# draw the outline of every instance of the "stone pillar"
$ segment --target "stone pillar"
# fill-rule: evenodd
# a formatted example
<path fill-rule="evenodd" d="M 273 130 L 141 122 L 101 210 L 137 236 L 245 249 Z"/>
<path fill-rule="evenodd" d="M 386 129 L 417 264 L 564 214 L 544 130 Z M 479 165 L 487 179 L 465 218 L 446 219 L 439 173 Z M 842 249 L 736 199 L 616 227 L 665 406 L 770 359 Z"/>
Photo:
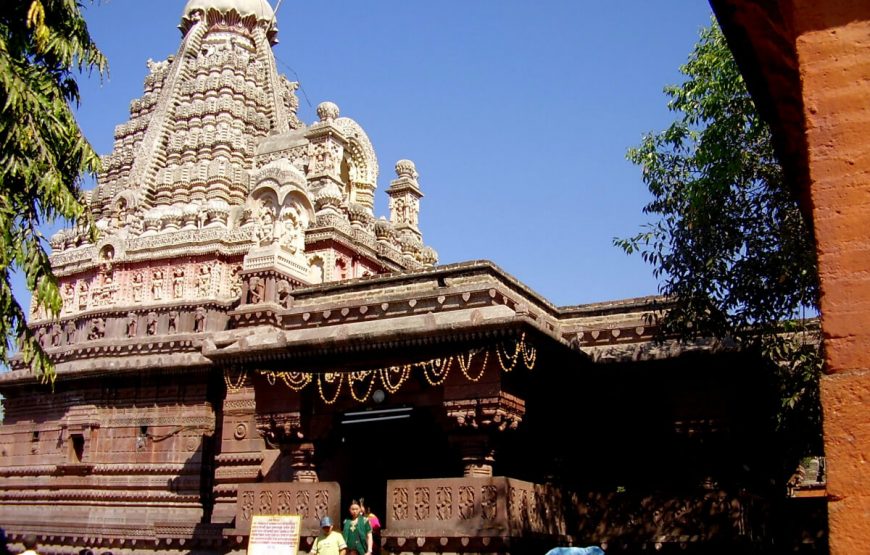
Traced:
<path fill-rule="evenodd" d="M 236 512 L 236 501 L 239 484 L 256 482 L 260 474 L 261 465 L 264 459 L 265 444 L 256 432 L 256 407 L 255 390 L 246 369 L 225 369 L 224 374 L 227 390 L 222 409 L 222 431 L 220 451 L 215 460 L 215 484 L 214 488 L 215 502 L 213 517 L 213 522 L 231 522 Z"/>
<path fill-rule="evenodd" d="M 306 442 L 304 443 L 295 443 L 290 445 L 289 454 L 291 460 L 292 474 L 292 481 L 297 482 L 310 483 L 319 482 L 319 478 L 316 467 L 314 463 L 315 447 L 313 443 Z"/>
<path fill-rule="evenodd" d="M 449 441 L 458 447 L 463 465 L 463 476 L 468 477 L 489 477 L 493 476 L 493 466 L 495 459 L 495 450 L 491 443 L 490 437 L 486 434 L 463 434 L 461 435 L 452 435 Z"/>
<path fill-rule="evenodd" d="M 262 414 L 257 416 L 257 429 L 269 448 L 280 450 L 282 459 L 281 463 L 289 466 L 291 481 L 310 483 L 318 482 L 319 478 L 314 461 L 315 449 L 315 444 L 306 438 L 303 429 L 301 411 Z M 286 465 L 282 474 L 286 476 Z"/>
<path fill-rule="evenodd" d="M 464 468 L 464 476 L 471 477 L 492 476 L 496 453 L 495 445 L 499 434 L 508 430 L 516 429 L 525 413 L 525 405 L 522 399 L 500 391 L 497 396 L 472 399 L 445 400 L 444 404 L 450 429 L 449 440 L 458 447 Z"/>

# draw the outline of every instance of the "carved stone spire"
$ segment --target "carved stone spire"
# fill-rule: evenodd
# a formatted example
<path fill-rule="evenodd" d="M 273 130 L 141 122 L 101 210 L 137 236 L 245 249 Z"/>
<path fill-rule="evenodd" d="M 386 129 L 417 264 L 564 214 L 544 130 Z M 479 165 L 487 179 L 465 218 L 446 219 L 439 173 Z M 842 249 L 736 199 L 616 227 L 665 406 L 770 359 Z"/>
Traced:
<path fill-rule="evenodd" d="M 116 212 L 137 213 L 140 220 L 174 220 L 170 212 L 181 206 L 191 214 L 188 220 L 195 221 L 200 210 L 207 219 L 210 211 L 217 221 L 225 219 L 230 206 L 245 203 L 257 141 L 270 134 L 285 132 L 303 126 L 296 116 L 295 84 L 278 75 L 270 46 L 275 40 L 276 31 L 273 10 L 265 0 L 190 0 L 185 7 L 180 28 L 184 35 L 178 54 L 162 62 L 149 62 L 150 73 L 145 81 L 145 95 L 131 104 L 131 121 L 116 128 L 114 153 L 107 157 L 93 204 L 97 218 L 112 222 Z"/>
<path fill-rule="evenodd" d="M 397 178 L 392 181 L 387 192 L 389 196 L 390 221 L 394 224 L 399 233 L 405 230 L 411 231 L 420 241 L 422 237 L 418 225 L 420 200 L 423 196 L 417 180 L 418 176 L 414 163 L 409 160 L 399 160 L 395 167 Z"/>

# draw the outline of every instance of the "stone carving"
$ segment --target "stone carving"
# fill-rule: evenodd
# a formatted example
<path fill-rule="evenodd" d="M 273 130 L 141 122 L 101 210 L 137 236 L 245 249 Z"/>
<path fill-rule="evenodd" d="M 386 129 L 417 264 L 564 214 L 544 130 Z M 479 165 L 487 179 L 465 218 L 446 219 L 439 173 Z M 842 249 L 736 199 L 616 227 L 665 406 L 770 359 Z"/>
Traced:
<path fill-rule="evenodd" d="M 110 221 L 110 227 L 116 229 L 128 224 L 128 207 L 126 199 L 120 198 L 117 202 L 113 211 L 112 217 Z"/>
<path fill-rule="evenodd" d="M 271 491 L 261 491 L 259 497 L 259 501 L 257 509 L 257 514 L 266 514 L 264 515 L 272 514 L 272 509 L 273 495 Z"/>
<path fill-rule="evenodd" d="M 127 317 L 126 333 L 128 338 L 131 337 L 135 337 L 137 334 L 138 318 L 136 313 L 130 312 Z"/>
<path fill-rule="evenodd" d="M 46 348 L 48 340 L 48 333 L 45 327 L 40 327 L 36 333 L 36 339 L 41 347 Z"/>
<path fill-rule="evenodd" d="M 168 328 L 168 333 L 177 333 L 177 327 L 178 311 L 173 310 L 168 313 L 168 322 L 167 320 Z"/>
<path fill-rule="evenodd" d="M 296 412 L 289 413 L 277 413 L 273 414 L 257 415 L 257 429 L 260 435 L 266 442 L 269 447 L 276 448 L 285 443 L 292 442 L 297 442 L 303 438 L 301 419 L 300 413 Z"/>
<path fill-rule="evenodd" d="M 275 235 L 275 209 L 272 203 L 266 199 L 262 199 L 257 207 L 255 224 L 253 238 L 257 246 L 266 246 L 273 243 Z"/>
<path fill-rule="evenodd" d="M 153 270 L 151 285 L 152 299 L 157 300 L 161 300 L 163 296 L 163 271 L 159 269 Z"/>
<path fill-rule="evenodd" d="M 202 307 L 197 307 L 194 318 L 194 332 L 201 332 L 205 331 L 206 317 L 206 310 Z"/>
<path fill-rule="evenodd" d="M 276 286 L 277 302 L 284 308 L 289 308 L 292 303 L 292 298 L 291 293 L 292 289 L 289 283 L 286 279 L 283 279 L 278 282 Z"/>
<path fill-rule="evenodd" d="M 248 304 L 258 304 L 263 301 L 265 288 L 264 280 L 258 276 L 253 276 L 249 278 L 248 299 Z"/>
<path fill-rule="evenodd" d="M 132 283 L 131 288 L 133 301 L 138 303 L 142 301 L 142 294 L 144 283 L 144 277 L 142 271 L 138 272 L 135 272 L 132 279 Z"/>
<path fill-rule="evenodd" d="M 200 266 L 197 278 L 197 292 L 198 296 L 203 297 L 207 296 L 211 288 L 212 270 L 212 265 L 208 264 L 204 264 Z"/>
<path fill-rule="evenodd" d="M 238 298 L 241 296 L 242 288 L 242 278 L 240 274 L 242 270 L 242 265 L 236 265 L 232 270 L 230 278 L 230 296 L 234 298 Z"/>
<path fill-rule="evenodd" d="M 184 280 L 185 274 L 184 269 L 180 267 L 176 267 L 173 271 L 173 298 L 178 299 L 183 298 L 184 294 Z"/>
<path fill-rule="evenodd" d="M 452 488 L 450 487 L 438 486 L 440 487 L 436 487 L 436 518 L 439 520 L 448 520 L 452 518 L 453 494 Z"/>
<path fill-rule="evenodd" d="M 60 324 L 56 323 L 52 325 L 50 333 L 50 343 L 52 347 L 59 347 L 61 344 L 61 338 L 62 330 Z"/>
<path fill-rule="evenodd" d="M 157 334 L 158 322 L 158 314 L 154 311 L 148 313 L 146 320 L 146 335 L 152 336 Z"/>
<path fill-rule="evenodd" d="M 430 504 L 430 489 L 427 487 L 419 487 L 414 489 L 414 515 L 416 520 L 425 520 L 429 518 Z"/>
<path fill-rule="evenodd" d="M 525 405 L 519 398 L 502 392 L 498 397 L 484 398 L 480 399 L 447 401 L 445 405 L 448 417 L 454 421 L 456 428 L 490 429 L 500 431 L 517 429 L 525 413 Z"/>
<path fill-rule="evenodd" d="M 62 301 L 63 305 L 63 312 L 70 312 L 74 309 L 73 302 L 74 304 L 75 287 L 70 283 L 66 283 L 61 290 Z"/>
<path fill-rule="evenodd" d="M 79 282 L 79 301 L 78 299 L 79 310 L 83 310 L 87 309 L 88 303 L 89 284 L 83 280 Z"/>
<path fill-rule="evenodd" d="M 332 102 L 326 101 L 318 105 L 316 109 L 317 114 L 321 122 L 329 122 L 338 118 L 340 114 L 339 106 Z"/>
<path fill-rule="evenodd" d="M 282 210 L 281 219 L 278 226 L 275 238 L 277 242 L 291 253 L 294 254 L 304 252 L 304 233 L 302 220 L 298 206 L 294 204 L 286 207 Z"/>
<path fill-rule="evenodd" d="M 393 492 L 394 505 L 393 508 L 393 518 L 398 521 L 407 519 L 409 514 L 409 497 L 407 488 L 401 487 L 403 488 L 395 488 Z"/>
<path fill-rule="evenodd" d="M 408 207 L 403 198 L 398 198 L 394 199 L 391 199 L 389 203 L 390 216 L 390 220 L 394 225 L 397 224 L 407 223 L 409 218 L 408 211 Z"/>
<path fill-rule="evenodd" d="M 247 491 L 242 493 L 241 506 L 242 514 L 246 520 L 250 520 L 253 514 L 254 508 L 255 496 L 254 492 Z"/>
<path fill-rule="evenodd" d="M 310 501 L 310 492 L 306 491 L 298 491 L 296 495 L 296 502 L 295 507 L 297 514 L 308 516 L 310 513 L 311 508 Z M 325 514 L 324 512 L 319 514 Z"/>
<path fill-rule="evenodd" d="M 481 486 L 481 509 L 484 520 L 495 520 L 497 516 L 497 502 L 498 492 L 496 486 Z"/>
<path fill-rule="evenodd" d="M 458 493 L 458 504 L 459 518 L 465 520 L 472 518 L 474 514 L 475 500 L 475 491 L 473 487 L 469 486 L 460 486 Z"/>
<path fill-rule="evenodd" d="M 66 324 L 64 329 L 65 335 L 64 340 L 67 345 L 71 345 L 75 343 L 75 336 L 77 329 L 76 323 L 72 320 L 68 320 Z"/>
<path fill-rule="evenodd" d="M 339 175 L 338 166 L 341 155 L 341 147 L 337 144 L 331 141 L 324 141 L 312 145 L 310 152 L 309 166 L 309 173 L 312 175 L 319 175 L 324 174 Z"/>
<path fill-rule="evenodd" d="M 90 329 L 88 335 L 88 340 L 95 340 L 103 338 L 105 334 L 105 319 L 101 318 L 95 318 L 91 320 Z"/>
<path fill-rule="evenodd" d="M 315 491 L 315 507 L 316 515 L 321 515 L 328 514 L 330 499 L 329 491 L 325 489 L 319 489 Z"/>

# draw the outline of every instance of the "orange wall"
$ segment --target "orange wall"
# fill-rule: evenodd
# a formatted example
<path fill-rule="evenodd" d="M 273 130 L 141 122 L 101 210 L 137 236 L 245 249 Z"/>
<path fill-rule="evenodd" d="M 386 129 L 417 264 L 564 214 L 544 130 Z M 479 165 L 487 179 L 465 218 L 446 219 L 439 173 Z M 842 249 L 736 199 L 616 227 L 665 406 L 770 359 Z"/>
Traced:
<path fill-rule="evenodd" d="M 870 553 L 870 2 L 849 0 L 822 3 L 817 0 L 795 0 L 793 15 L 803 96 L 812 204 L 822 292 L 821 307 L 828 373 L 821 382 L 825 424 L 825 446 L 828 463 L 829 518 L 832 554 Z"/>

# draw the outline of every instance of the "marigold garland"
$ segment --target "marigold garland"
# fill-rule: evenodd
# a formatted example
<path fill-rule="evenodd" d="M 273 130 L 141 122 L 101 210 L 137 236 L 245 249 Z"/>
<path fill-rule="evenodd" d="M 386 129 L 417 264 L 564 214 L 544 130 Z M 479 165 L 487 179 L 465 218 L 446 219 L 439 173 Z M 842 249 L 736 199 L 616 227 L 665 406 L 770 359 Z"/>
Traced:
<path fill-rule="evenodd" d="M 378 369 L 347 372 L 332 371 L 319 373 L 299 371 L 283 371 L 279 372 L 263 370 L 258 371 L 273 386 L 279 378 L 291 390 L 298 392 L 308 386 L 312 381 L 316 381 L 319 396 L 326 405 L 333 405 L 339 398 L 343 382 L 346 380 L 352 398 L 359 403 L 366 402 L 370 397 L 378 381 L 389 394 L 398 392 L 411 375 L 412 369 L 419 368 L 428 385 L 439 386 L 445 382 L 455 362 L 465 378 L 472 382 L 480 382 L 486 371 L 491 351 L 493 349 L 503 372 L 512 372 L 520 361 L 529 370 L 533 370 L 537 360 L 537 349 L 527 342 L 524 333 L 513 344 L 513 353 L 508 357 L 509 347 L 497 344 L 489 348 L 476 348 L 463 353 L 402 365 L 396 365 Z M 225 369 L 224 377 L 228 390 L 237 391 L 244 388 L 247 374 L 243 369 L 235 382 L 230 378 L 230 369 Z M 472 360 L 482 352 L 483 356 L 478 375 L 471 375 Z M 335 394 L 328 398 L 324 392 L 324 382 L 335 386 Z M 355 386 L 367 380 L 368 384 L 364 394 L 358 395 Z"/>

